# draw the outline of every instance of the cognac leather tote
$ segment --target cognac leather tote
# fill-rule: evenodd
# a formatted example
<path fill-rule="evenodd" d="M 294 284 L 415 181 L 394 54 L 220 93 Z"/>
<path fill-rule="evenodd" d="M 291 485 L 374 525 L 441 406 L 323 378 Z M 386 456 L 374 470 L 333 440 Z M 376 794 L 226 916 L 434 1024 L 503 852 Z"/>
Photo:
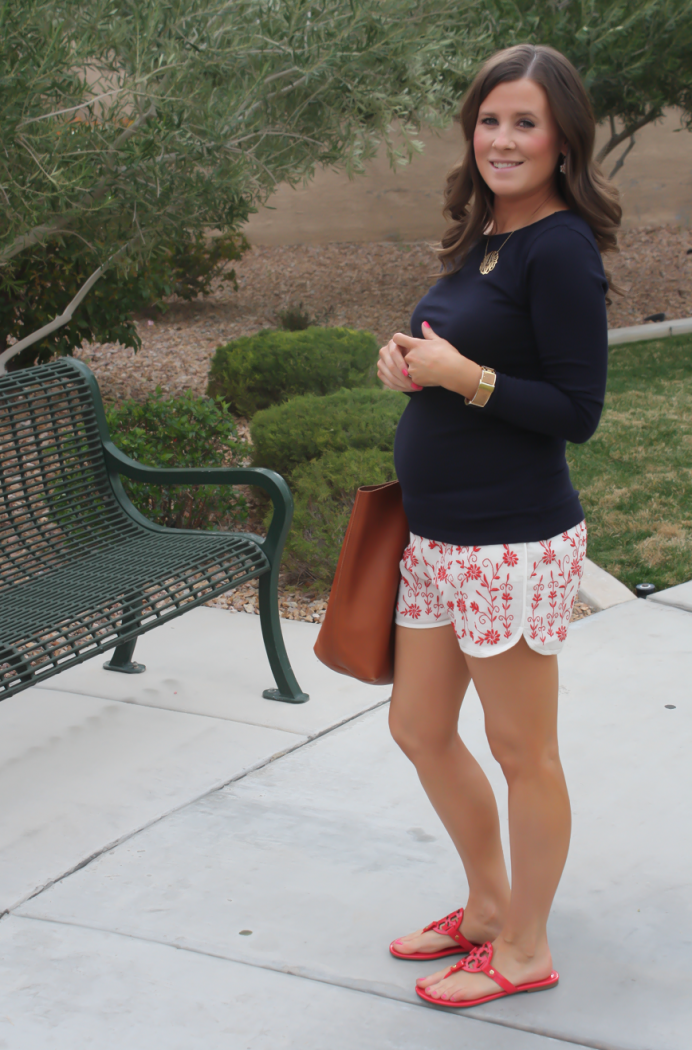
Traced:
<path fill-rule="evenodd" d="M 340 555 L 324 620 L 314 650 L 319 660 L 333 670 L 370 684 L 388 684 L 393 681 L 394 659 L 394 614 L 400 577 L 399 563 L 409 540 L 408 523 L 403 509 L 401 488 L 397 481 L 381 485 L 365 486 L 358 489 Z"/>

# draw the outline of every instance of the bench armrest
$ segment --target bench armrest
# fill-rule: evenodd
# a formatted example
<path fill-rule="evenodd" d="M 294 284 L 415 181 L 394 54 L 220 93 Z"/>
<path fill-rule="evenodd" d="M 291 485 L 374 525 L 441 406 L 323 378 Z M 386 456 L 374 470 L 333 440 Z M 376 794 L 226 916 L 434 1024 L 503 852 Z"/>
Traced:
<path fill-rule="evenodd" d="M 106 461 L 110 471 L 137 481 L 158 485 L 247 485 L 260 487 L 270 496 L 273 506 L 273 515 L 267 535 L 261 545 L 271 562 L 276 552 L 280 555 L 292 521 L 294 504 L 290 491 L 283 477 L 273 471 L 263 468 L 242 467 L 172 468 L 149 467 L 134 460 L 117 448 L 111 440 L 103 442 Z"/>

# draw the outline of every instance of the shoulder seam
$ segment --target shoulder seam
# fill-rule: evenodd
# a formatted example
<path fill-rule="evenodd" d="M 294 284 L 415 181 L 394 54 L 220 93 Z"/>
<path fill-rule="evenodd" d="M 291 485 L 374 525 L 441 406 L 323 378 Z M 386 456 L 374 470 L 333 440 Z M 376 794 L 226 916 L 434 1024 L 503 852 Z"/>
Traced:
<path fill-rule="evenodd" d="M 576 234 L 589 245 L 590 248 L 595 251 L 597 257 L 602 265 L 602 257 L 597 245 L 588 238 L 583 231 L 570 225 L 570 226 L 562 227 L 569 229 Z M 550 227 L 550 228 L 539 231 L 534 238 L 530 247 L 529 252 L 543 236 L 555 230 L 557 227 Z"/>

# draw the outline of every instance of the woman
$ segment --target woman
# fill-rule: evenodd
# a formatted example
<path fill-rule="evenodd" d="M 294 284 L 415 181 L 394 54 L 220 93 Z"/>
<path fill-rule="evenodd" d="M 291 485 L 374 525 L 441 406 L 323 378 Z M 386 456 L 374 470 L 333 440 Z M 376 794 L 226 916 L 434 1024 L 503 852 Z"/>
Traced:
<path fill-rule="evenodd" d="M 462 106 L 461 121 L 468 146 L 465 159 L 447 180 L 445 214 L 452 220 L 439 249 L 444 274 L 414 309 L 410 337 L 399 333 L 380 351 L 379 376 L 386 387 L 412 395 L 397 430 L 395 459 L 412 537 L 404 556 L 396 620 L 396 663 L 390 718 L 392 736 L 415 765 L 424 788 L 460 854 L 470 887 L 466 907 L 390 945 L 397 958 L 423 960 L 464 953 L 460 962 L 418 980 L 418 995 L 442 1006 L 466 1007 L 519 991 L 546 989 L 557 983 L 546 932 L 547 919 L 567 855 L 570 832 L 570 807 L 557 744 L 558 653 L 565 639 L 583 568 L 587 527 L 565 460 L 566 441 L 583 443 L 595 432 L 603 405 L 607 362 L 606 280 L 600 252 L 614 250 L 621 213 L 617 195 L 593 167 L 594 119 L 584 87 L 570 62 L 551 48 L 520 45 L 494 55 L 479 72 Z M 501 845 L 497 805 L 487 778 L 458 735 L 459 708 L 471 679 L 481 700 L 490 747 L 508 782 L 512 884 L 510 888 Z"/>

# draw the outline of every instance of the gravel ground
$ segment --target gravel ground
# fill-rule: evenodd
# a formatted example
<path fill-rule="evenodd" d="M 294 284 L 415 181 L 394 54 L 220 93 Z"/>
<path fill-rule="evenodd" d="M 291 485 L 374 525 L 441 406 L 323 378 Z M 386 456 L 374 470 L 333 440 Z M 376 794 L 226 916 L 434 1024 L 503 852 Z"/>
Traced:
<path fill-rule="evenodd" d="M 117 344 L 85 344 L 81 356 L 95 372 L 106 402 L 118 402 L 126 398 L 142 400 L 157 387 L 172 397 L 190 389 L 204 394 L 210 360 L 217 345 L 277 323 L 277 312 L 300 305 L 316 323 L 371 329 L 382 343 L 396 330 L 407 330 L 413 306 L 435 279 L 436 260 L 427 242 L 401 244 L 387 243 L 335 243 L 323 246 L 302 245 L 253 248 L 236 266 L 238 291 L 222 281 L 212 295 L 193 303 L 171 302 L 166 312 L 156 320 L 144 318 L 137 323 L 143 346 L 139 354 Z M 670 227 L 631 229 L 620 236 L 620 253 L 608 262 L 615 283 L 621 290 L 608 311 L 611 328 L 641 323 L 648 315 L 663 312 L 667 318 L 692 317 L 692 231 Z M 281 588 L 281 612 L 284 617 L 318 622 L 324 617 L 325 595 L 308 595 Z M 257 611 L 256 585 L 250 584 L 214 602 L 232 611 Z M 589 607 L 576 604 L 574 620 L 590 613 Z M 239 421 L 240 436 L 247 436 L 246 421 Z"/>

